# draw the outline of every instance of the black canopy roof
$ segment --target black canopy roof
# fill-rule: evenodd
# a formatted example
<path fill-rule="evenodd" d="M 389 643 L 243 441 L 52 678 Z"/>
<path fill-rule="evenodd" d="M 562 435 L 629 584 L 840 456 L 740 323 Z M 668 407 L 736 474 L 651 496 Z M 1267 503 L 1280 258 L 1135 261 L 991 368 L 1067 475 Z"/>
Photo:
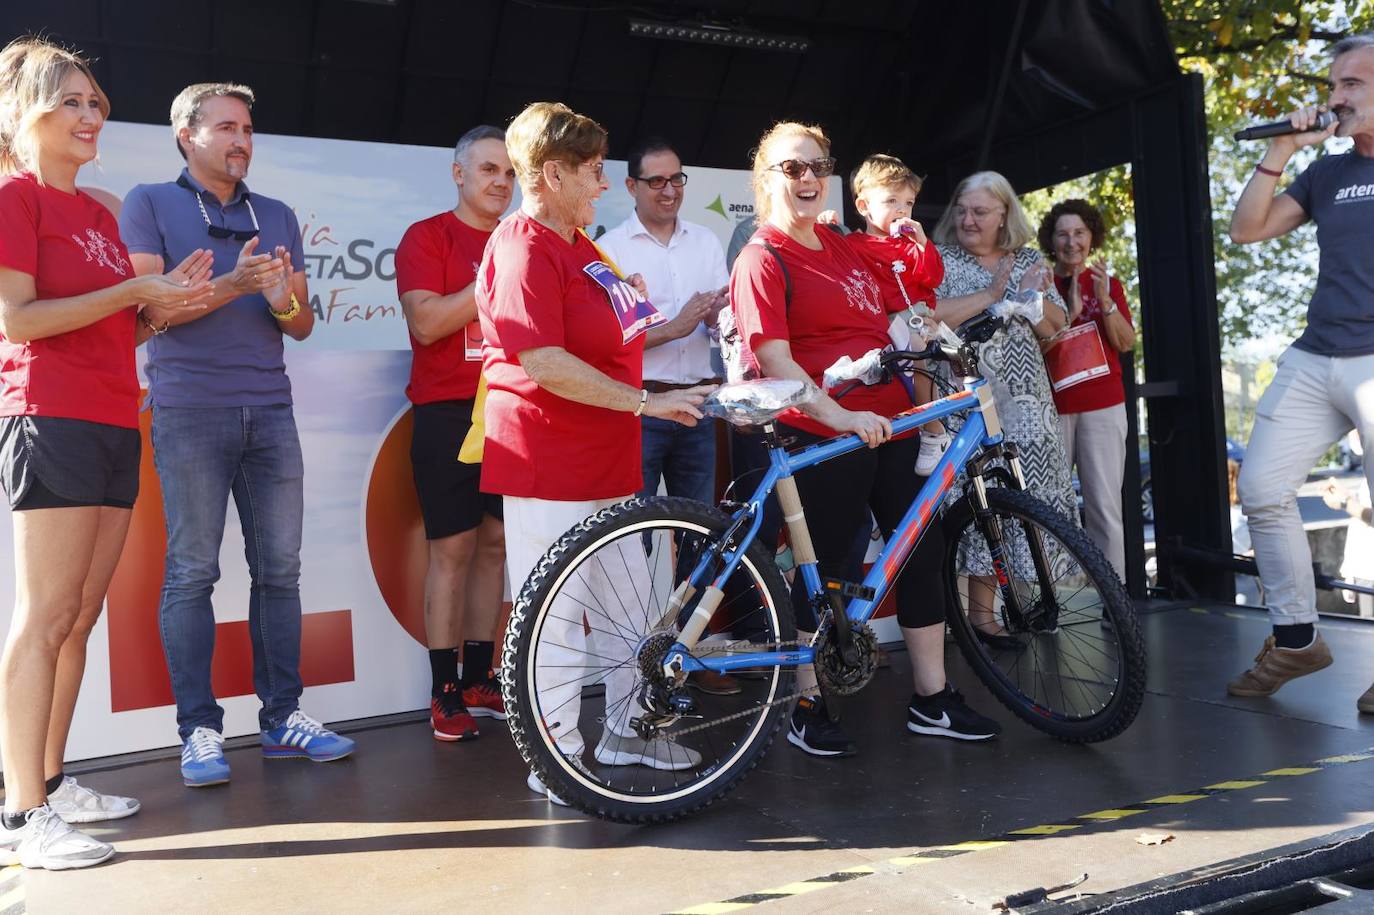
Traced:
<path fill-rule="evenodd" d="M 480 122 L 503 124 L 530 100 L 557 98 L 601 121 L 611 132 L 613 157 L 622 157 L 634 138 L 650 133 L 667 135 L 692 164 L 744 168 L 748 151 L 767 124 L 782 117 L 819 122 L 831 133 L 843 168 L 874 150 L 894 153 L 934 179 L 927 195 L 939 198 L 951 161 L 975 162 L 985 142 L 1050 129 L 1179 78 L 1161 12 L 1153 0 L 642 0 L 245 0 L 211 3 L 194 0 L 47 0 L 0 7 L 0 37 L 41 31 L 98 58 L 97 72 L 122 120 L 166 124 L 171 97 L 186 84 L 212 80 L 246 81 L 260 94 L 254 120 L 265 132 L 432 145 L 450 145 L 461 131 Z M 810 46 L 804 53 L 686 42 L 631 35 L 630 20 L 651 24 L 690 24 L 751 34 L 801 36 Z M 1021 174 L 1021 183 L 1048 184 L 1065 176 Z"/>

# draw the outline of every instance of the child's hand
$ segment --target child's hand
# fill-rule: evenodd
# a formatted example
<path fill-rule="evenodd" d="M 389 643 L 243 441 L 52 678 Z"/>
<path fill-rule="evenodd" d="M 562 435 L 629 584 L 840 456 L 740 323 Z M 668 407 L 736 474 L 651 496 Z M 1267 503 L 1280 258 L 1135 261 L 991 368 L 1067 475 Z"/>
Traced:
<path fill-rule="evenodd" d="M 908 217 L 899 217 L 893 221 L 889 228 L 889 233 L 893 238 L 905 236 L 915 244 L 918 250 L 923 250 L 928 241 L 920 222 Z"/>
<path fill-rule="evenodd" d="M 817 220 L 818 224 L 835 225 L 839 225 L 840 221 L 838 212 L 834 210 L 825 210 L 818 215 Z"/>

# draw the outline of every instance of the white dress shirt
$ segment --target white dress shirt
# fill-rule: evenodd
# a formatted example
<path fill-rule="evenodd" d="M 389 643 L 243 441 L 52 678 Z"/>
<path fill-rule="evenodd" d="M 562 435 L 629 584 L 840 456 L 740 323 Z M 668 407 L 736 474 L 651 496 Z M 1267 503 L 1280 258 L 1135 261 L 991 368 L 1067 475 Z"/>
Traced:
<path fill-rule="evenodd" d="M 718 290 L 728 285 L 729 277 L 721 244 L 714 234 L 704 227 L 679 218 L 674 232 L 666 246 L 645 229 L 633 210 L 627 219 L 596 240 L 626 276 L 638 272 L 645 280 L 650 302 L 669 320 L 675 318 L 689 299 L 698 292 Z M 689 335 L 644 351 L 643 378 L 673 384 L 688 384 L 711 378 L 715 375 L 711 362 L 709 331 L 699 322 Z"/>

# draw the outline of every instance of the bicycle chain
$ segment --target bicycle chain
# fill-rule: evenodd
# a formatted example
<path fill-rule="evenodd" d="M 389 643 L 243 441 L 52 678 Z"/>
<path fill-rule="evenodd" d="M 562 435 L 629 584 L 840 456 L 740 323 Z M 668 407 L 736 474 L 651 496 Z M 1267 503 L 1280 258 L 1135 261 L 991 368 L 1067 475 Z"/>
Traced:
<path fill-rule="evenodd" d="M 752 716 L 778 705 L 793 702 L 807 693 L 800 690 L 791 694 L 745 710 L 681 729 L 676 729 L 666 733 L 668 737 L 675 738 L 718 726 L 730 721 Z M 803 647 L 810 647 L 811 641 L 794 640 L 789 642 L 767 643 L 739 642 L 730 644 L 748 645 L 750 652 L 769 650 L 773 651 L 793 649 Z M 732 653 L 713 651 L 713 655 Z M 707 647 L 718 647 L 708 643 Z"/>

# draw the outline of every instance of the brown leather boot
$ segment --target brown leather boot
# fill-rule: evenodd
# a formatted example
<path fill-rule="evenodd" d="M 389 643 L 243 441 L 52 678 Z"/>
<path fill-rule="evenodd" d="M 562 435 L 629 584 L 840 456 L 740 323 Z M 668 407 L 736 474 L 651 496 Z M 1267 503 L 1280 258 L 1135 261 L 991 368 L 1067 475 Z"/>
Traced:
<path fill-rule="evenodd" d="M 742 690 L 740 683 L 734 678 L 728 675 L 708 670 L 701 670 L 690 673 L 688 681 L 689 685 L 704 693 L 720 696 L 731 696 L 740 694 Z"/>
<path fill-rule="evenodd" d="M 1273 635 L 1267 637 L 1260 652 L 1256 657 L 1255 666 L 1228 683 L 1227 692 L 1235 696 L 1269 696 L 1290 680 L 1321 670 L 1332 663 L 1332 656 L 1319 631 L 1312 644 L 1302 649 L 1287 649 L 1277 647 Z"/>
<path fill-rule="evenodd" d="M 1357 707 L 1359 711 L 1363 713 L 1374 714 L 1374 684 L 1369 689 L 1365 691 L 1357 701 Z"/>

